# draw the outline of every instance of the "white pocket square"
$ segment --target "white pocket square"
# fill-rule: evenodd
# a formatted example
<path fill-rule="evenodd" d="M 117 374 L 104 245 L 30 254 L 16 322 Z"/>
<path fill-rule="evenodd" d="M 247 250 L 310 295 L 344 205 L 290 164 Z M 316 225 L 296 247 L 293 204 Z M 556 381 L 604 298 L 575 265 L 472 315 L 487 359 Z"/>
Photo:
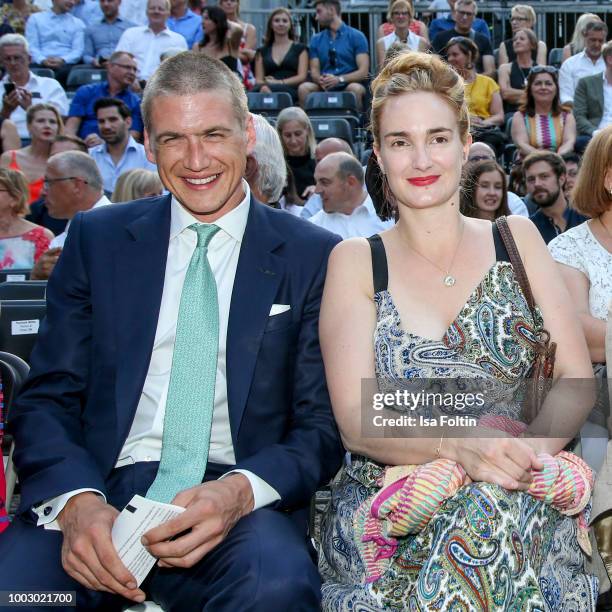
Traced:
<path fill-rule="evenodd" d="M 269 316 L 274 316 L 285 312 L 291 309 L 291 305 L 281 304 L 273 304 L 271 308 Z"/>

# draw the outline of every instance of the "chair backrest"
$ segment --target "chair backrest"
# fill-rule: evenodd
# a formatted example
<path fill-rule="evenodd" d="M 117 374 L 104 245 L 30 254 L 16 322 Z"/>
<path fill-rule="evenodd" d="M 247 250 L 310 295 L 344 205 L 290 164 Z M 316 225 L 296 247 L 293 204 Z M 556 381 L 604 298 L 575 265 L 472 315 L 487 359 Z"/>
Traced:
<path fill-rule="evenodd" d="M 7 269 L 3 270 L 0 270 L 0 283 L 10 282 L 25 281 L 30 279 L 31 269 Z"/>
<path fill-rule="evenodd" d="M 16 300 L 45 299 L 47 281 L 29 281 L 17 281 L 0 283 L 0 300 Z"/>
<path fill-rule="evenodd" d="M 86 67 L 73 67 L 70 72 L 67 79 L 67 89 L 71 89 L 74 90 L 81 86 L 86 84 L 99 83 L 106 80 L 106 69 L 98 69 Z"/>
<path fill-rule="evenodd" d="M 553 48 L 549 50 L 548 60 L 548 64 L 557 68 L 561 66 L 563 59 L 562 60 L 563 52 L 563 48 Z"/>
<path fill-rule="evenodd" d="M 52 78 L 55 79 L 55 74 L 53 70 L 49 68 L 43 67 L 31 67 L 30 70 L 36 75 L 42 77 Z"/>
<path fill-rule="evenodd" d="M 313 92 L 308 95 L 305 102 L 305 109 L 308 114 L 313 111 L 321 112 L 322 110 L 326 115 L 339 114 L 337 115 L 347 114 L 358 115 L 357 99 L 353 92 Z"/>
<path fill-rule="evenodd" d="M 0 300 L 0 349 L 18 356 L 27 362 L 29 358 L 37 337 L 40 324 L 46 313 L 46 300 Z"/>
<path fill-rule="evenodd" d="M 271 93 L 247 92 L 248 103 L 248 107 L 251 112 L 264 115 L 269 114 L 277 115 L 282 109 L 293 106 L 293 100 L 291 96 L 288 92 L 275 92 Z"/>
<path fill-rule="evenodd" d="M 316 140 L 319 141 L 331 137 L 336 137 L 344 140 L 353 148 L 354 145 L 352 131 L 350 124 L 345 118 L 322 118 L 312 117 L 311 122 Z"/>

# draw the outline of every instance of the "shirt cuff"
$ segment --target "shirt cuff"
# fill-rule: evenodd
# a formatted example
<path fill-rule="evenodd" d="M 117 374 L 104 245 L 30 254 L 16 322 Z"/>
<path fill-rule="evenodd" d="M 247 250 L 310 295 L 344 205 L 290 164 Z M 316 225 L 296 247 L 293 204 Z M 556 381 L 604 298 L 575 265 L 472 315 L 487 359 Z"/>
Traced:
<path fill-rule="evenodd" d="M 239 469 L 235 469 L 220 477 L 219 480 L 232 474 L 239 473 L 244 475 L 249 481 L 253 490 L 254 504 L 253 511 L 269 505 L 282 499 L 276 490 L 262 479 L 251 472 L 247 470 Z"/>
<path fill-rule="evenodd" d="M 59 531 L 61 530 L 57 521 L 57 517 L 71 498 L 81 493 L 90 491 L 98 494 L 103 497 L 106 503 L 106 498 L 103 493 L 95 489 L 87 488 L 81 488 L 47 500 L 32 508 L 33 512 L 38 516 L 37 526 L 44 526 L 45 529 Z"/>

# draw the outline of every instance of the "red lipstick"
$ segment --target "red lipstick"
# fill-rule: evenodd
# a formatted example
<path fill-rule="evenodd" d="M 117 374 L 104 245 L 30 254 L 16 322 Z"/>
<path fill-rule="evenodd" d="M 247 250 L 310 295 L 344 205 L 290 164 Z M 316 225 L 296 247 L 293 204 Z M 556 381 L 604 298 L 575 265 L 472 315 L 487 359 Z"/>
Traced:
<path fill-rule="evenodd" d="M 420 177 L 416 177 L 408 179 L 409 183 L 416 186 L 422 187 L 430 185 L 434 183 L 439 179 L 439 175 L 432 175 L 430 176 Z"/>

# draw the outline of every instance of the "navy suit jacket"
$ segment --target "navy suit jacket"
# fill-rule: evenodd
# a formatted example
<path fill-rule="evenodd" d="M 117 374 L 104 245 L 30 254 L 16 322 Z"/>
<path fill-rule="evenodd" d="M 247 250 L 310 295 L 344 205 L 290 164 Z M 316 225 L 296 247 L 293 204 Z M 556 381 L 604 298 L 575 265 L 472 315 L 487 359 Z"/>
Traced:
<path fill-rule="evenodd" d="M 20 513 L 42 501 L 81 487 L 106 491 L 106 485 L 131 426 L 149 366 L 161 302 L 170 231 L 170 195 L 97 209 L 74 217 L 63 252 L 50 279 L 47 292 L 47 315 L 31 358 L 31 373 L 11 413 L 10 424 L 16 443 L 14 458 L 22 490 Z M 227 377 L 229 417 L 237 467 L 252 471 L 276 489 L 282 499 L 275 506 L 289 511 L 305 506 L 316 489 L 331 478 L 341 463 L 342 451 L 329 402 L 318 338 L 319 309 L 328 255 L 340 238 L 311 224 L 252 200 L 236 273 L 231 301 L 227 341 Z M 290 311 L 268 317 L 273 303 L 291 305 Z"/>

